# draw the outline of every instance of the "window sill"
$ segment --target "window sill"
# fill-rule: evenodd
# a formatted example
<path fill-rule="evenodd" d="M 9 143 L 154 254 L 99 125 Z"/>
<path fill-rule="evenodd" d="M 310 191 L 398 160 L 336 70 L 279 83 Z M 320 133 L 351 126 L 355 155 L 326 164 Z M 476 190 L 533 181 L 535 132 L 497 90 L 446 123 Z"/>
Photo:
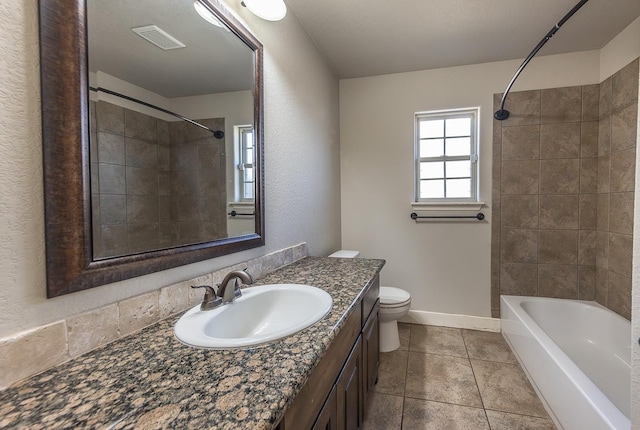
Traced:
<path fill-rule="evenodd" d="M 411 202 L 412 210 L 424 212 L 468 212 L 479 211 L 485 204 L 485 202 Z"/>

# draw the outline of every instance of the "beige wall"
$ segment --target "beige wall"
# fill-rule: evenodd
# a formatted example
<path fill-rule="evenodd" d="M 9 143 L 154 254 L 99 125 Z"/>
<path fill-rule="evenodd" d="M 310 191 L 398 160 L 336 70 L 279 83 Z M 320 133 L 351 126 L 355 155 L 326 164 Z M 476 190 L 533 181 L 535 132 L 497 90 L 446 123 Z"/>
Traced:
<path fill-rule="evenodd" d="M 338 82 L 292 13 L 278 23 L 262 21 L 234 2 L 231 6 L 264 45 L 265 142 L 266 178 L 266 247 L 243 252 L 48 300 L 45 293 L 44 234 L 38 52 L 37 2 L 22 0 L 2 5 L 0 17 L 0 78 L 3 83 L 0 89 L 0 277 L 0 337 L 12 335 L 20 331 L 151 291 L 305 241 L 311 255 L 327 254 L 340 246 L 340 226 L 338 112 Z"/>

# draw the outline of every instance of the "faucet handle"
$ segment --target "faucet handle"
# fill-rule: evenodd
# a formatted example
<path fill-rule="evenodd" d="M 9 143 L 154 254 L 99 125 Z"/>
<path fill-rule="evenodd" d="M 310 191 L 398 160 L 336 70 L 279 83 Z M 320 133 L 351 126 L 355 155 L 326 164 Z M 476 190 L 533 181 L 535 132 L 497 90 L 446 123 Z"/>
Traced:
<path fill-rule="evenodd" d="M 191 288 L 196 289 L 200 288 L 204 288 L 205 292 L 203 300 L 200 309 L 204 311 L 213 309 L 218 306 L 222 303 L 222 299 L 216 296 L 216 293 L 212 286 L 205 285 L 191 285 Z"/>

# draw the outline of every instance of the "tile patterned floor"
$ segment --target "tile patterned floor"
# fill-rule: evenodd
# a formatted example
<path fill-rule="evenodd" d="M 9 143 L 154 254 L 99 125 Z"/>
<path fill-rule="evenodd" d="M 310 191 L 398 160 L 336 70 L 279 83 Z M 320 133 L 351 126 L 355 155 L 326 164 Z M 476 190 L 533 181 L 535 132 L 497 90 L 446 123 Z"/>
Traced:
<path fill-rule="evenodd" d="M 388 353 L 382 353 L 378 382 L 371 397 L 363 430 L 552 430 L 556 429 L 511 351 L 500 333 L 495 333 L 442 327 L 405 324 L 399 324 L 401 345 L 398 350 Z"/>

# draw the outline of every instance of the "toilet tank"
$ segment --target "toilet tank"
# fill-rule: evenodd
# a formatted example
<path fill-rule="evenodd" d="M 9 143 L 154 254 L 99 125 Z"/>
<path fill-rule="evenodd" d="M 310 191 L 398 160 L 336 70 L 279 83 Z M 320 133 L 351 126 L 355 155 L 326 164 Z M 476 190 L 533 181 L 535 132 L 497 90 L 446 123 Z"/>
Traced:
<path fill-rule="evenodd" d="M 338 258 L 355 258 L 359 256 L 360 255 L 359 251 L 351 250 L 339 250 L 329 255 L 329 257 Z"/>

